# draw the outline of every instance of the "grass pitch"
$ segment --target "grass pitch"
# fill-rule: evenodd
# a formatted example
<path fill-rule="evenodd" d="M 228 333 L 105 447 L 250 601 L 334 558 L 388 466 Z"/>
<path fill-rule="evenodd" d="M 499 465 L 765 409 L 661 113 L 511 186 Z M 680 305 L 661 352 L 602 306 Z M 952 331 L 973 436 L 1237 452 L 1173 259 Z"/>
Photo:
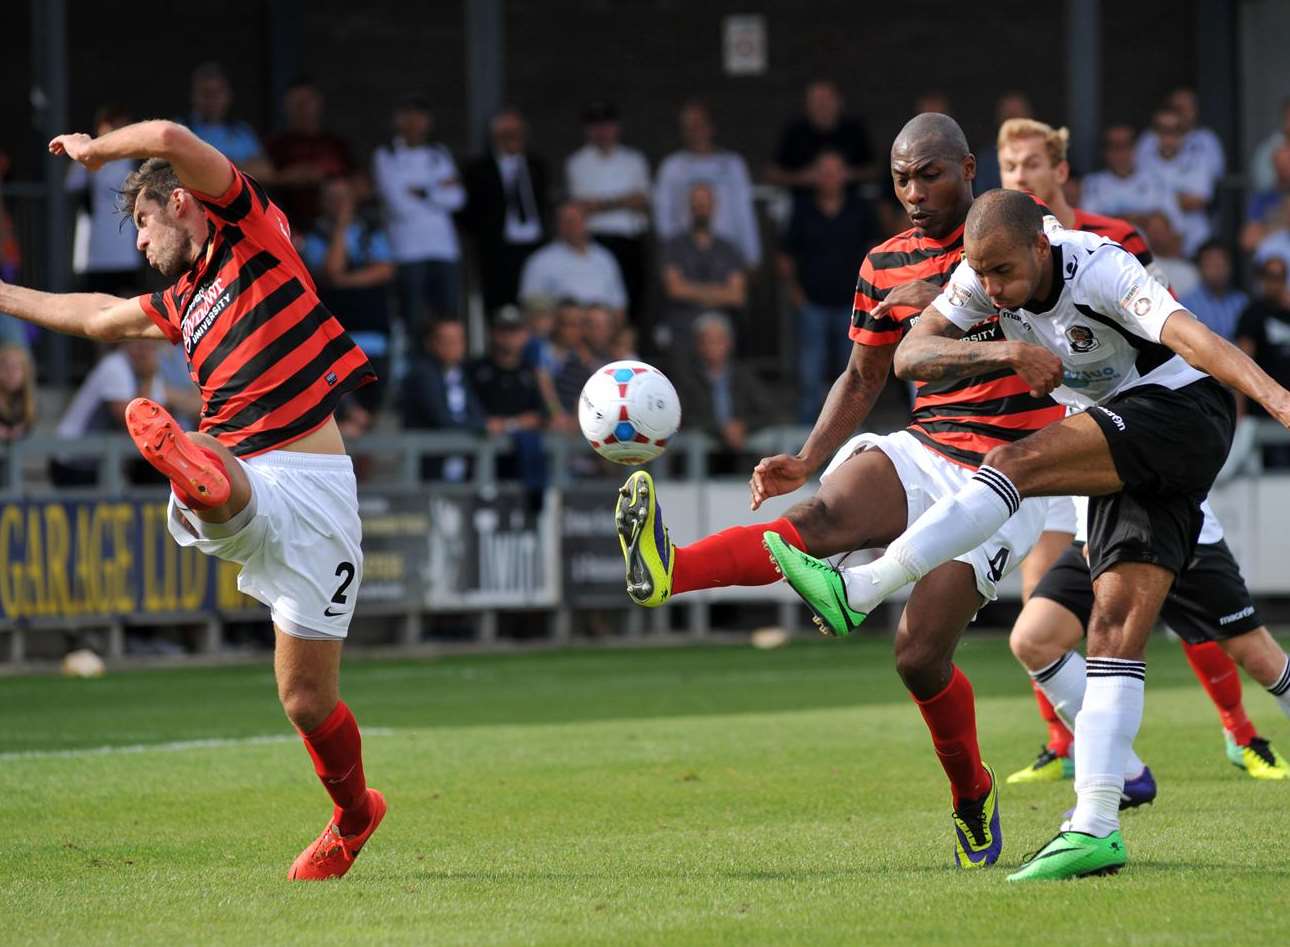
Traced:
<path fill-rule="evenodd" d="M 302 749 L 280 716 L 268 667 L 136 672 L 96 680 L 0 679 L 0 941 L 13 944 L 198 943 L 618 944 L 1283 943 L 1290 886 L 1290 784 L 1256 783 L 1225 762 L 1216 717 L 1175 647 L 1158 639 L 1150 651 L 1146 721 L 1138 745 L 1162 785 L 1158 804 L 1124 819 L 1131 865 L 1120 877 L 1018 887 L 1005 884 L 1005 872 L 1050 836 L 1072 798 L 1070 783 L 1003 789 L 1004 866 L 973 874 L 952 870 L 948 791 L 917 711 L 900 687 L 884 642 L 809 642 L 768 653 L 739 648 L 572 652 L 349 664 L 342 686 L 364 729 L 368 779 L 388 795 L 390 814 L 347 879 L 325 884 L 290 884 L 284 878 L 292 857 L 322 829 L 330 808 Z M 958 657 L 977 689 L 983 751 L 1002 777 L 1031 759 L 1044 736 L 1027 683 L 1000 640 L 970 640 Z M 1290 728 L 1268 696 L 1246 682 L 1247 705 L 1261 732 L 1290 750 Z"/>

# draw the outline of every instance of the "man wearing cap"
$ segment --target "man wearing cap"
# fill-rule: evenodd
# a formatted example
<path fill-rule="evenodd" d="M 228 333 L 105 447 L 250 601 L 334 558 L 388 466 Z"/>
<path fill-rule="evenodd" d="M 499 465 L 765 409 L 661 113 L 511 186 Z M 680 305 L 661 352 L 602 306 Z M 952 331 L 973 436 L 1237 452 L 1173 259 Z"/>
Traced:
<path fill-rule="evenodd" d="M 465 193 L 451 154 L 444 145 L 429 141 L 434 121 L 428 101 L 412 94 L 397 102 L 393 118 L 395 137 L 377 150 L 373 158 L 373 180 L 384 207 L 390 246 L 398 269 L 397 282 L 401 312 L 409 337 L 419 344 L 425 335 L 425 325 L 437 318 L 457 318 L 460 306 L 459 272 L 460 250 L 452 215 L 465 204 Z"/>
<path fill-rule="evenodd" d="M 619 143 L 621 130 L 616 105 L 599 99 L 588 104 L 582 114 L 586 144 L 567 158 L 565 170 L 568 195 L 581 205 L 586 215 L 588 233 L 615 255 L 629 296 L 629 311 L 634 323 L 642 309 L 645 266 L 644 258 L 650 183 L 649 167 L 643 153 Z"/>

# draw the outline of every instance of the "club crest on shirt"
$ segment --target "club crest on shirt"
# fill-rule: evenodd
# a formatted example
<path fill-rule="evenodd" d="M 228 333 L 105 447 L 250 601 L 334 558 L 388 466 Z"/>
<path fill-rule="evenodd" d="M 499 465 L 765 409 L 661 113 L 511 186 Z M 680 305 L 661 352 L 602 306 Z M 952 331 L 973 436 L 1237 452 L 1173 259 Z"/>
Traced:
<path fill-rule="evenodd" d="M 951 305 L 957 308 L 965 306 L 968 301 L 968 294 L 966 290 L 959 285 L 951 283 L 949 291 L 948 299 Z"/>
<path fill-rule="evenodd" d="M 1066 330 L 1066 335 L 1072 351 L 1076 353 L 1087 353 L 1095 350 L 1100 347 L 1100 342 L 1094 335 L 1091 329 L 1083 325 L 1073 325 Z"/>
<path fill-rule="evenodd" d="M 1148 297 L 1144 296 L 1137 299 L 1133 304 L 1133 311 L 1137 316 L 1142 317 L 1148 313 L 1152 305 L 1151 301 Z"/>

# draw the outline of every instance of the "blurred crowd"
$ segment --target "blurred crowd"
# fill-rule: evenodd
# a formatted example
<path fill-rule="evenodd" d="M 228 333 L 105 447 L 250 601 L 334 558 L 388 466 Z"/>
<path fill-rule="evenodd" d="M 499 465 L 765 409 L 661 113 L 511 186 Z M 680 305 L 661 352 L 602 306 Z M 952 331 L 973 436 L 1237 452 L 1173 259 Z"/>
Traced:
<path fill-rule="evenodd" d="M 329 129 L 323 93 L 308 77 L 291 84 L 281 101 L 281 127 L 265 136 L 236 117 L 230 83 L 221 65 L 208 62 L 191 75 L 191 111 L 180 119 L 266 186 L 291 220 L 294 239 L 326 302 L 374 362 L 382 382 L 357 392 L 341 413 L 347 435 L 402 429 L 509 435 L 513 448 L 498 472 L 539 489 L 545 478 L 542 431 L 576 432 L 577 394 L 596 367 L 613 359 L 645 357 L 667 370 L 682 398 L 687 430 L 707 432 L 720 446 L 717 470 L 745 460 L 750 434 L 774 424 L 812 422 L 851 348 L 848 333 L 858 263 L 869 248 L 908 226 L 888 183 L 884 154 L 832 81 L 814 81 L 804 91 L 801 113 L 784 123 L 774 155 L 756 165 L 719 144 L 718 117 L 699 99 L 684 102 L 677 114 L 677 148 L 652 169 L 614 102 L 590 101 L 580 110 L 586 143 L 558 164 L 532 151 L 525 115 L 509 106 L 491 118 L 486 152 L 463 159 L 436 138 L 433 102 L 410 94 L 390 106 L 390 139 L 366 157 Z M 1227 168 L 1229 148 L 1199 122 L 1195 92 L 1180 88 L 1167 97 L 1143 129 L 1114 123 L 1102 131 L 1100 168 L 1076 177 L 1060 154 L 1050 157 L 1071 206 L 1130 220 L 1142 232 L 1176 295 L 1211 328 L 1245 348 L 1280 382 L 1290 385 L 1290 301 L 1285 280 L 1290 253 L 1290 103 L 1239 175 Z M 55 426 L 69 440 L 119 428 L 126 401 L 149 393 L 192 423 L 201 408 L 178 350 L 155 343 L 129 343 L 99 357 Z M 114 200 L 133 163 L 122 160 L 93 173 L 71 164 L 65 185 L 78 199 L 74 267 L 83 290 L 131 296 L 148 286 L 130 226 L 123 226 Z M 0 316 L 0 441 L 23 437 L 38 420 L 29 327 Z M 1233 240 L 1216 224 L 1219 196 L 1241 186 L 1246 206 Z M 469 456 L 425 458 L 423 477 L 459 481 L 471 476 Z M 0 277 L 15 279 L 21 253 L 0 203 Z M 1003 182 L 994 141 L 978 145 L 978 194 Z M 759 363 L 740 357 L 750 339 L 767 334 L 792 345 L 792 352 Z M 71 452 L 50 468 L 57 483 L 89 484 L 95 470 Z M 1026 95 L 1013 92 L 998 100 L 997 123 L 1034 117 Z M 93 118 L 97 135 L 133 120 L 129 109 L 107 104 Z M 466 315 L 470 298 L 482 299 L 482 337 L 471 339 Z M 928 93 L 913 110 L 954 112 L 945 95 Z"/>

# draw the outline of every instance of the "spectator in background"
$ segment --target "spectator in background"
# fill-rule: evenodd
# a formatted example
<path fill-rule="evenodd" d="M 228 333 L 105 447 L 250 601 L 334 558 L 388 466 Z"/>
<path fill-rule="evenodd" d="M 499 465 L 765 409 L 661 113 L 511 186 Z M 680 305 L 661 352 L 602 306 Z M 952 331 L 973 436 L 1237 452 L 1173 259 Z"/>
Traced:
<path fill-rule="evenodd" d="M 518 110 L 507 108 L 494 117 L 491 123 L 491 148 L 489 153 L 474 160 L 467 168 L 465 178 L 468 200 L 463 219 L 478 241 L 482 290 L 485 307 L 490 313 L 503 306 L 515 304 L 518 298 L 519 280 L 527 258 L 540 247 L 546 234 L 544 222 L 547 216 L 548 202 L 546 165 L 543 160 L 527 152 L 527 124 Z"/>
<path fill-rule="evenodd" d="M 242 170 L 266 184 L 272 182 L 272 167 L 266 158 L 258 136 L 247 123 L 230 119 L 229 114 L 233 101 L 231 84 L 222 66 L 214 62 L 205 62 L 194 69 L 191 80 L 191 111 L 186 124 L 194 133 L 220 151 Z"/>
<path fill-rule="evenodd" d="M 126 178 L 138 163 L 132 160 L 123 159 L 106 163 L 93 173 L 78 162 L 72 162 L 65 181 L 66 191 L 83 196 L 86 215 L 78 221 L 76 265 L 81 291 L 127 297 L 135 295 L 141 290 L 140 270 L 143 258 L 136 246 L 136 231 L 132 224 L 123 225 L 117 206 L 118 196 Z M 132 122 L 129 113 L 119 106 L 106 105 L 97 110 L 94 120 L 95 136 L 101 136 Z M 79 251 L 82 244 L 81 220 L 88 230 L 84 256 Z"/>
<path fill-rule="evenodd" d="M 1167 216 L 1162 213 L 1154 213 L 1147 216 L 1143 231 L 1154 258 L 1154 264 L 1167 279 L 1168 286 L 1178 298 L 1189 295 L 1200 283 L 1200 271 L 1183 252 L 1181 235 L 1173 228 Z"/>
<path fill-rule="evenodd" d="M 638 333 L 632 325 L 622 325 L 615 331 L 608 354 L 609 361 L 624 360 L 639 360 Z"/>
<path fill-rule="evenodd" d="M 464 325 L 457 320 L 442 320 L 430 324 L 425 349 L 428 354 L 415 356 L 403 381 L 399 404 L 402 425 L 405 429 L 457 431 L 481 435 L 487 430 L 484 408 L 468 374 L 466 364 L 467 346 Z M 470 474 L 468 458 L 452 456 L 446 458 L 422 457 L 421 476 L 423 480 L 465 481 Z"/>
<path fill-rule="evenodd" d="M 524 363 L 524 349 L 529 336 L 522 317 L 515 307 L 505 307 L 497 312 L 490 331 L 489 353 L 470 365 L 468 376 L 484 410 L 486 431 L 493 436 L 510 435 L 515 450 L 498 459 L 498 476 L 503 479 L 521 480 L 529 490 L 531 502 L 540 507 L 540 497 L 546 481 L 546 466 L 542 447 L 541 430 L 545 421 L 544 403 L 535 371 Z"/>
<path fill-rule="evenodd" d="M 700 430 L 717 439 L 723 450 L 712 459 L 712 473 L 730 473 L 739 468 L 739 454 L 746 448 L 748 434 L 779 420 L 776 398 L 770 388 L 749 369 L 733 360 L 735 341 L 732 324 L 726 315 L 716 311 L 703 313 L 695 322 L 693 356 L 673 369 L 672 378 L 685 411 L 686 430 Z"/>
<path fill-rule="evenodd" d="M 1230 253 L 1225 245 L 1217 240 L 1210 240 L 1201 246 L 1195 257 L 1201 281 L 1190 293 L 1180 295 L 1180 302 L 1215 333 L 1230 341 L 1234 337 L 1238 320 L 1249 301 L 1247 295 L 1232 286 L 1232 262 Z"/>
<path fill-rule="evenodd" d="M 1240 316 L 1235 335 L 1235 343 L 1280 385 L 1290 382 L 1290 306 L 1287 299 L 1287 262 L 1274 256 L 1260 264 L 1256 273 L 1256 297 Z M 1290 466 L 1290 449 L 1285 445 L 1265 445 L 1263 452 L 1265 467 L 1282 468 Z M 1267 417 L 1261 405 L 1236 392 L 1238 415 L 1248 414 L 1257 417 Z"/>
<path fill-rule="evenodd" d="M 617 108 L 611 103 L 597 100 L 585 107 L 582 117 L 586 144 L 567 159 L 565 170 L 569 198 L 578 202 L 586 216 L 586 228 L 596 240 L 612 253 L 618 265 L 628 298 L 628 309 L 633 321 L 640 315 L 645 289 L 645 258 L 650 186 L 649 167 L 643 153 L 620 144 L 621 130 Z"/>
<path fill-rule="evenodd" d="M 692 100 L 683 106 L 680 113 L 680 126 L 683 148 L 665 158 L 659 168 L 654 193 L 655 228 L 660 241 L 664 243 L 691 230 L 692 192 L 696 183 L 708 184 L 717 210 L 708 225 L 713 233 L 738 247 L 745 266 L 752 268 L 760 264 L 761 248 L 759 228 L 754 208 L 751 180 L 744 159 L 736 153 L 717 149 L 714 142 L 714 130 L 707 106 Z"/>
<path fill-rule="evenodd" d="M 622 276 L 613 254 L 599 244 L 591 241 L 584 212 L 578 201 L 567 201 L 559 206 L 556 216 L 557 238 L 529 257 L 525 263 L 520 281 L 519 294 L 522 303 L 537 299 L 572 299 L 585 306 L 596 305 L 610 308 L 621 318 L 627 302 L 627 295 Z"/>
<path fill-rule="evenodd" d="M 1191 255 L 1209 238 L 1212 229 L 1207 207 L 1213 198 L 1216 179 L 1212 160 L 1203 148 L 1194 148 L 1189 152 L 1182 148 L 1186 133 L 1184 121 L 1178 112 L 1166 107 L 1153 115 L 1151 149 L 1144 149 L 1140 140 L 1137 152 L 1138 167 L 1146 174 L 1161 181 L 1174 196 L 1182 212 L 1180 232 L 1184 254 Z M 1149 138 L 1144 132 L 1143 139 Z"/>
<path fill-rule="evenodd" d="M 124 414 L 127 404 L 136 397 L 147 397 L 165 406 L 169 400 L 169 393 L 159 372 L 161 343 L 154 340 L 126 341 L 100 360 L 74 395 L 56 428 L 57 438 L 74 441 L 90 434 L 125 432 Z M 90 486 L 97 484 L 98 461 L 88 458 L 63 457 L 50 460 L 50 480 L 61 487 Z M 131 462 L 128 477 L 133 482 L 165 482 L 165 478 L 160 475 L 141 457 Z"/>
<path fill-rule="evenodd" d="M 583 310 L 576 343 L 572 346 L 555 378 L 556 393 L 561 410 L 576 419 L 578 400 L 582 389 L 595 370 L 611 360 L 609 354 L 617 321 L 612 313 L 603 307 L 593 306 Z"/>
<path fill-rule="evenodd" d="M 16 232 L 4 201 L 3 184 L 10 170 L 10 161 L 7 152 L 0 148 L 0 280 L 7 282 L 19 282 L 21 275 L 22 255 Z M 28 345 L 28 325 L 8 314 L 0 313 L 0 344 Z"/>
<path fill-rule="evenodd" d="M 1260 264 L 1274 257 L 1290 264 L 1290 197 L 1286 197 L 1267 217 L 1264 224 L 1257 233 L 1257 241 L 1252 248 L 1255 263 Z M 1243 240 L 1250 238 L 1253 234 L 1247 232 L 1242 234 Z"/>
<path fill-rule="evenodd" d="M 716 309 L 736 317 L 742 314 L 747 299 L 746 261 L 736 245 L 713 231 L 717 212 L 715 191 L 711 185 L 701 182 L 690 187 L 689 198 L 688 230 L 669 239 L 662 247 L 662 279 L 665 302 L 664 317 L 657 341 L 660 348 L 669 349 L 675 357 L 685 354 L 690 342 L 692 324 L 701 312 Z"/>
<path fill-rule="evenodd" d="M 1250 189 L 1256 193 L 1269 191 L 1279 188 L 1278 181 L 1280 177 L 1274 164 L 1273 157 L 1276 152 L 1290 144 L 1290 96 L 1282 100 L 1280 129 L 1271 133 L 1261 141 L 1254 151 L 1250 160 L 1248 172 Z"/>
<path fill-rule="evenodd" d="M 376 371 L 377 381 L 354 392 L 355 401 L 368 413 L 375 413 L 380 407 L 390 366 L 390 309 L 389 288 L 395 277 L 395 267 L 389 243 L 383 231 L 357 211 L 355 190 L 349 179 L 337 176 L 324 184 L 321 197 L 321 212 L 305 236 L 301 255 L 318 285 L 319 297 L 368 357 Z"/>
<path fill-rule="evenodd" d="M 830 80 L 816 80 L 808 85 L 805 92 L 805 113 L 785 126 L 781 133 L 775 159 L 766 176 L 770 183 L 793 189 L 797 198 L 809 198 L 814 185 L 813 174 L 817 157 L 827 151 L 840 155 L 844 163 L 847 185 L 875 178 L 874 158 L 867 130 L 860 117 L 845 115 L 845 104 L 838 86 Z"/>
<path fill-rule="evenodd" d="M 449 150 L 443 145 L 429 141 L 434 120 L 428 101 L 418 96 L 407 96 L 396 105 L 393 120 L 396 134 L 391 142 L 378 148 L 373 157 L 373 182 L 384 208 L 394 260 L 398 265 L 397 285 L 401 317 L 409 339 L 417 349 L 424 342 L 426 325 L 435 319 L 456 318 L 460 311 L 460 248 L 452 215 L 465 205 L 466 193 Z"/>
<path fill-rule="evenodd" d="M 1196 176 L 1208 180 L 1202 192 L 1212 196 L 1214 187 L 1224 174 L 1226 161 L 1222 142 L 1213 130 L 1198 125 L 1199 109 L 1196 92 L 1190 88 L 1180 87 L 1172 92 L 1166 100 L 1164 111 L 1172 112 L 1177 119 L 1180 136 L 1177 148 L 1178 157 Z M 1162 132 L 1154 125 L 1140 136 L 1137 146 L 1138 165 L 1149 173 L 1154 171 L 1157 162 L 1169 163 L 1176 160 L 1161 148 Z"/>
<path fill-rule="evenodd" d="M 36 420 L 35 372 L 29 350 L 24 346 L 12 344 L 0 344 L 0 443 L 7 443 L 27 436 Z"/>
<path fill-rule="evenodd" d="M 285 90 L 282 105 L 285 129 L 266 140 L 265 150 L 273 166 L 273 189 L 276 201 L 286 214 L 294 231 L 308 229 L 320 214 L 320 198 L 323 182 L 331 178 L 350 175 L 355 170 L 349 146 L 340 136 L 323 130 L 324 97 L 315 83 L 309 78 L 299 78 Z"/>
<path fill-rule="evenodd" d="M 1260 244 L 1274 232 L 1285 227 L 1287 206 L 1290 202 L 1290 146 L 1278 148 L 1271 158 L 1276 175 L 1275 188 L 1251 194 L 1248 202 L 1246 220 L 1240 232 L 1240 246 L 1247 252 L 1255 252 Z"/>
<path fill-rule="evenodd" d="M 922 93 L 915 98 L 913 108 L 914 114 L 920 114 L 924 112 L 933 112 L 953 116 L 953 110 L 951 101 L 947 93 L 938 89 L 932 89 Z"/>
<path fill-rule="evenodd" d="M 797 202 L 779 256 L 780 272 L 797 313 L 795 323 L 798 347 L 798 422 L 809 425 L 817 418 L 827 390 L 846 367 L 852 345 L 849 334 L 859 262 L 878 237 L 877 223 L 869 204 L 845 188 L 848 172 L 844 157 L 829 150 L 818 155 L 811 172 L 816 185 L 811 200 Z"/>
<path fill-rule="evenodd" d="M 1003 186 L 996 143 L 992 141 L 989 145 L 977 150 L 977 168 L 974 183 L 974 193 L 980 194 Z M 1016 90 L 1007 92 L 1000 96 L 995 105 L 995 127 L 996 135 L 1005 122 L 1014 119 L 1032 119 L 1034 115 L 1032 104 L 1025 93 Z"/>
<path fill-rule="evenodd" d="M 1088 174 L 1083 178 L 1081 190 L 1081 206 L 1087 212 L 1126 219 L 1141 230 L 1145 229 L 1146 218 L 1154 213 L 1164 213 L 1176 230 L 1182 227 L 1182 213 L 1175 196 L 1159 177 L 1147 173 L 1136 166 L 1134 155 L 1134 130 L 1129 126 L 1120 124 L 1108 127 L 1103 134 L 1103 156 L 1106 170 Z"/>

